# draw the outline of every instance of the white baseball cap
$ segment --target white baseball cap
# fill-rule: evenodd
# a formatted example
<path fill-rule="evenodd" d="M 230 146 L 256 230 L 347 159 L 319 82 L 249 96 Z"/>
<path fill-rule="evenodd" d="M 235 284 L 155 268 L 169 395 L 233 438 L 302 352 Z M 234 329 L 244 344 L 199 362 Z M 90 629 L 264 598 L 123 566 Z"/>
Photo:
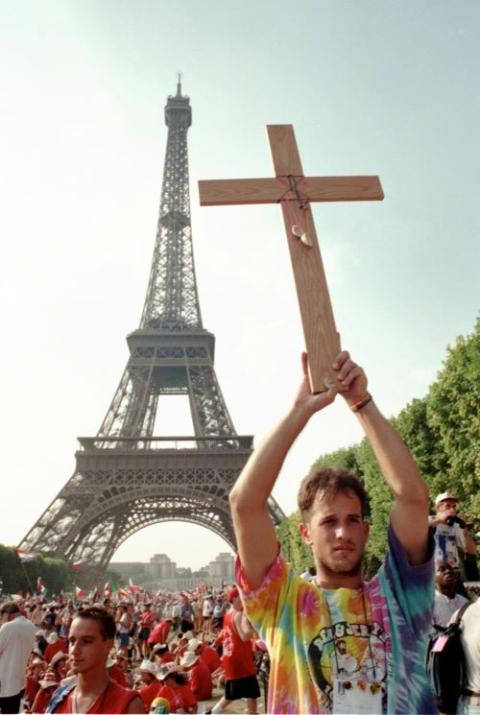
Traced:
<path fill-rule="evenodd" d="M 458 497 L 457 497 L 450 492 L 446 491 L 437 495 L 434 502 L 436 506 L 443 501 L 449 500 L 453 500 L 457 502 L 459 501 Z"/>

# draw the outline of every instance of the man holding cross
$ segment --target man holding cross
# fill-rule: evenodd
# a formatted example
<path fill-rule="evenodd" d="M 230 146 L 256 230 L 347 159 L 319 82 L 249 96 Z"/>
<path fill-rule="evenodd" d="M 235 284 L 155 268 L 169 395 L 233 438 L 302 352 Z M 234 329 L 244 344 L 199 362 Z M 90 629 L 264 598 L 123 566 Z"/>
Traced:
<path fill-rule="evenodd" d="M 425 671 L 426 642 L 431 622 L 434 585 L 432 538 L 428 536 L 428 491 L 408 450 L 388 421 L 381 415 L 368 391 L 365 373 L 340 346 L 309 202 L 379 200 L 384 196 L 377 176 L 305 178 L 291 125 L 268 126 L 276 178 L 199 182 L 201 205 L 276 203 L 281 205 L 293 269 L 308 356 L 303 356 L 303 380 L 292 406 L 263 444 L 254 451 L 229 496 L 239 552 L 237 579 L 248 618 L 267 645 L 271 660 L 268 713 L 437 713 Z M 366 516 L 367 496 L 358 477 L 344 469 L 320 469 L 307 476 L 300 488 L 298 502 L 302 521 L 301 536 L 311 549 L 317 572 L 314 582 L 296 576 L 282 558 L 267 507 L 270 495 L 288 451 L 312 416 L 332 403 L 339 392 L 362 425 L 394 499 L 388 536 L 389 550 L 376 577 L 364 582 L 360 566 L 369 531 Z"/>
<path fill-rule="evenodd" d="M 302 538 L 311 548 L 317 575 L 312 583 L 295 575 L 280 554 L 274 527 L 267 511 L 267 501 L 290 447 L 312 416 L 335 401 L 336 387 L 317 395 L 311 393 L 307 373 L 307 360 L 304 354 L 304 377 L 293 404 L 267 439 L 255 450 L 231 492 L 230 500 L 239 554 L 237 577 L 247 616 L 268 647 L 271 659 L 268 713 L 437 713 L 425 673 L 426 638 L 431 624 L 433 592 L 433 546 L 428 527 L 428 491 L 409 452 L 388 421 L 381 414 L 368 392 L 365 372 L 343 351 L 331 366 L 342 389 L 342 398 L 361 424 L 372 447 L 385 480 L 394 495 L 388 538 L 390 548 L 378 573 L 369 582 L 362 579 L 362 558 L 370 527 L 365 519 L 367 497 L 358 477 L 344 469 L 319 468 L 305 478 L 300 488 L 298 501 L 302 522 L 300 528 Z"/>

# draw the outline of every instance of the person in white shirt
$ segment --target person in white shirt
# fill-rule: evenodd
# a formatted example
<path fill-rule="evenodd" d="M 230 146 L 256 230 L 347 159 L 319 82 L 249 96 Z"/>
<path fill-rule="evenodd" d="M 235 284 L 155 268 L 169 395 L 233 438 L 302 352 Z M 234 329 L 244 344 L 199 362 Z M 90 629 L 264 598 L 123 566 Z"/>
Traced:
<path fill-rule="evenodd" d="M 480 712 L 480 598 L 467 608 L 461 620 L 461 637 L 465 655 L 467 676 L 466 681 L 466 688 L 459 701 L 457 712 L 463 715 L 478 715 Z"/>
<path fill-rule="evenodd" d="M 463 574 L 465 568 L 467 580 L 478 580 L 478 570 L 476 564 L 476 557 L 477 549 L 475 541 L 468 529 L 466 523 L 459 513 L 459 502 L 458 497 L 448 491 L 437 495 L 435 499 L 435 515 L 430 518 L 430 526 L 434 528 L 434 535 L 436 547 L 435 552 L 435 562 L 442 561 L 448 561 L 453 567 L 458 567 Z"/>
<path fill-rule="evenodd" d="M 434 600 L 433 623 L 434 627 L 446 628 L 450 621 L 452 616 L 468 599 L 456 592 L 459 575 L 458 571 L 446 561 L 440 561 L 436 563 L 436 584 Z"/>
<path fill-rule="evenodd" d="M 17 603 L 11 601 L 3 604 L 0 609 L 0 613 L 2 625 L 0 629 L 0 712 L 5 713 L 18 713 L 22 696 L 25 688 L 25 679 L 27 663 L 35 644 L 35 634 L 37 629 L 34 624 L 23 616 Z"/>

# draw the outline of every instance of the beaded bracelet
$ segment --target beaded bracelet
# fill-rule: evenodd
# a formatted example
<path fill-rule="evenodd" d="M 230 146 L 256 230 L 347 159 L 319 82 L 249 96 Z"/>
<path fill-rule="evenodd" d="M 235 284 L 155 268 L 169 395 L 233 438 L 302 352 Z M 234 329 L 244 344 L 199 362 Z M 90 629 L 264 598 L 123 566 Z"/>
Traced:
<path fill-rule="evenodd" d="M 351 409 L 353 412 L 357 412 L 364 408 L 367 404 L 371 402 L 373 398 L 372 397 L 369 392 L 367 395 L 360 401 L 352 406 Z"/>

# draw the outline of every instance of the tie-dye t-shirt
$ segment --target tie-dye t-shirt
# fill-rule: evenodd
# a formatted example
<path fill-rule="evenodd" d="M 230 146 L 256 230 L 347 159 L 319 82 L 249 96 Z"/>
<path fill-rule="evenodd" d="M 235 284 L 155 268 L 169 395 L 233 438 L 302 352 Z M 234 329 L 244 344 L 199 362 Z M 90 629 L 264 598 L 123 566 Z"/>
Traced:
<path fill-rule="evenodd" d="M 383 564 L 374 578 L 358 589 L 341 588 L 333 590 L 322 589 L 295 575 L 280 554 L 258 589 L 250 589 L 240 564 L 237 562 L 237 579 L 247 615 L 267 645 L 271 660 L 268 702 L 268 713 L 329 713 L 333 711 L 334 689 L 349 689 L 348 697 L 363 698 L 375 694 L 384 713 L 437 713 L 424 667 L 427 638 L 431 623 L 434 586 L 433 559 L 420 566 L 411 566 L 403 548 L 390 527 L 388 536 L 389 548 Z"/>

